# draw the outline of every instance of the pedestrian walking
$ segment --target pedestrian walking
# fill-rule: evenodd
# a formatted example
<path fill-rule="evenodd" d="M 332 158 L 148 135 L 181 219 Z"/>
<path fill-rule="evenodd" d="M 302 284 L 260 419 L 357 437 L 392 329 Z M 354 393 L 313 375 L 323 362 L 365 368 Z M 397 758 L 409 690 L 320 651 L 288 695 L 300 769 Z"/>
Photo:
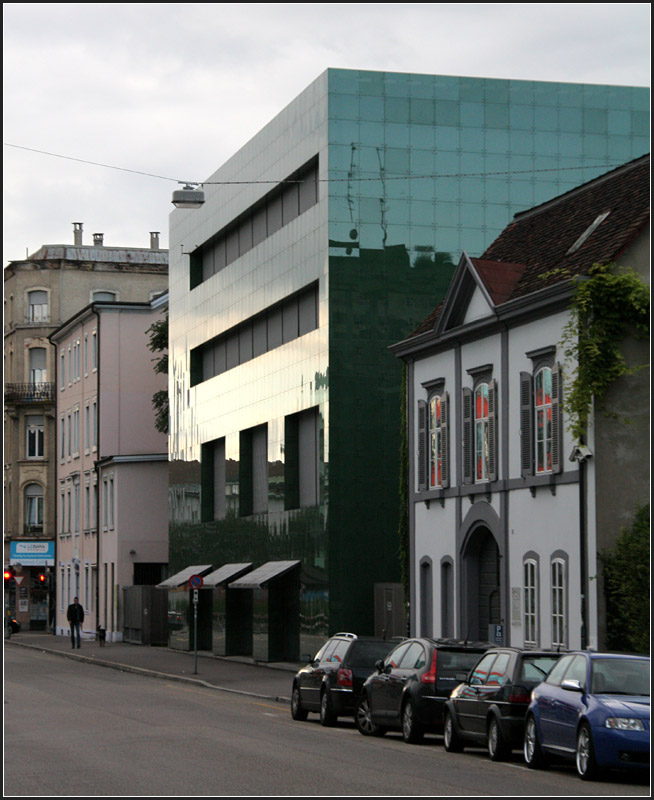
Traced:
<path fill-rule="evenodd" d="M 81 627 L 84 620 L 84 610 L 76 596 L 73 603 L 68 606 L 67 612 L 67 616 L 70 626 L 72 648 L 75 648 L 75 631 L 77 635 L 77 648 L 80 648 L 81 642 Z"/>

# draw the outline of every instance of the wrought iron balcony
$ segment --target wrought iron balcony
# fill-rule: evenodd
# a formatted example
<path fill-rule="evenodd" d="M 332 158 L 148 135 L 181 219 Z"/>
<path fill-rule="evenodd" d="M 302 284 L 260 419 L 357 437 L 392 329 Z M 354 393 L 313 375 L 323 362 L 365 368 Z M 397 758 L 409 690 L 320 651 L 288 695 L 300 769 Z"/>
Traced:
<path fill-rule="evenodd" d="M 55 385 L 51 382 L 41 382 L 39 383 L 9 383 L 5 384 L 5 402 L 36 402 L 40 403 L 47 402 L 53 402 L 55 398 Z"/>

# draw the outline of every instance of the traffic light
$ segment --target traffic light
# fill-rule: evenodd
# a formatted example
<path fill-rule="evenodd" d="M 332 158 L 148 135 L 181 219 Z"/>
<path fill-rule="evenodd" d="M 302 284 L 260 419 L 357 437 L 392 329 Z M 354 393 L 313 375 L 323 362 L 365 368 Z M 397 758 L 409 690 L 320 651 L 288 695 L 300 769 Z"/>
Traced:
<path fill-rule="evenodd" d="M 15 576 L 15 569 L 11 566 L 4 568 L 4 580 L 5 586 L 11 583 Z"/>
<path fill-rule="evenodd" d="M 38 583 L 43 586 L 45 586 L 47 582 L 47 577 L 45 573 L 40 573 L 37 577 Z"/>

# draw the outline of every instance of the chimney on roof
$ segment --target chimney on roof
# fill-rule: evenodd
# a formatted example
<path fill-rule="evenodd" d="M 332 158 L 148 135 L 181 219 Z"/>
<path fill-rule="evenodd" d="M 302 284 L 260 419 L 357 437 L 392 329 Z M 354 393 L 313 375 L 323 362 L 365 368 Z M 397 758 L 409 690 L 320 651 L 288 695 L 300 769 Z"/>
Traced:
<path fill-rule="evenodd" d="M 74 236 L 74 246 L 82 246 L 83 223 L 79 222 L 73 222 Z"/>
<path fill-rule="evenodd" d="M 102 233 L 94 233 L 93 236 L 93 243 L 95 247 L 102 247 L 103 245 L 103 240 L 104 234 Z"/>
<path fill-rule="evenodd" d="M 154 250 L 160 249 L 159 236 L 161 232 L 150 232 L 150 248 Z"/>

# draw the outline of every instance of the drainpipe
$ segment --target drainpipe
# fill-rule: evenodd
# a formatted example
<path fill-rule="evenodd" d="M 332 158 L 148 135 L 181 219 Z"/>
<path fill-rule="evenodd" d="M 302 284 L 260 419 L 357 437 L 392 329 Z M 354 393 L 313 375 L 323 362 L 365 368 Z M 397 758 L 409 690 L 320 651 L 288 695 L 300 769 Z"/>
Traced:
<path fill-rule="evenodd" d="M 587 535 L 586 492 L 586 484 L 587 480 L 585 459 L 580 459 L 578 463 L 579 473 L 579 514 L 580 536 L 580 572 L 581 594 L 581 649 L 584 650 L 588 647 L 588 632 L 587 609 L 588 594 Z"/>
<path fill-rule="evenodd" d="M 97 488 L 96 497 L 96 568 L 97 572 L 95 596 L 96 616 L 96 632 L 100 625 L 100 590 L 101 568 L 101 521 L 100 510 L 101 506 L 100 497 L 101 486 L 100 477 L 101 472 L 100 467 L 101 450 L 100 443 L 101 416 L 100 411 L 100 381 L 101 377 L 100 362 L 100 344 L 101 340 L 100 333 L 100 316 L 94 304 L 93 309 L 97 322 L 96 326 L 97 334 L 96 338 L 97 358 L 96 372 L 97 380 L 97 401 L 96 405 L 97 411 L 97 428 L 96 432 L 97 440 L 97 459 L 94 463 L 94 470 L 96 474 L 96 484 Z"/>

